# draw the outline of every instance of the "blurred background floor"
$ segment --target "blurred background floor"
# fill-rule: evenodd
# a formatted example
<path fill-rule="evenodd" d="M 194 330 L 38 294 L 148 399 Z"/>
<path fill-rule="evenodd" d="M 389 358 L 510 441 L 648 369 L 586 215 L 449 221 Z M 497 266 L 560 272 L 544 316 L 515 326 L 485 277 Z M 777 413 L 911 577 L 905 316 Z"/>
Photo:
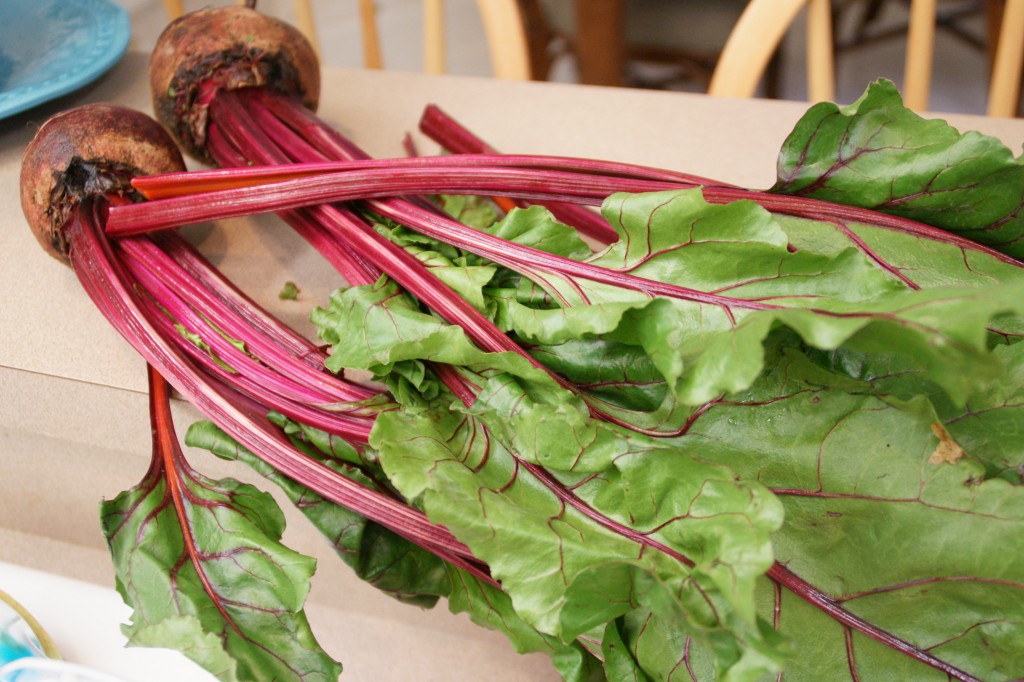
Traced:
<path fill-rule="evenodd" d="M 937 33 L 932 94 L 929 108 L 933 111 L 984 114 L 987 92 L 988 69 L 986 53 L 940 29 Z M 903 39 L 892 39 L 841 52 L 837 58 L 837 102 L 848 103 L 857 98 L 869 82 L 882 76 L 900 84 L 903 66 Z M 421 10 L 423 0 L 376 0 L 386 68 L 408 71 L 422 70 Z M 330 66 L 362 67 L 362 48 L 357 3 L 353 0 L 314 0 L 314 6 L 323 61 Z M 448 71 L 455 75 L 490 76 L 488 53 L 474 0 L 446 0 L 448 55 Z M 803 54 L 803 29 L 798 23 L 782 47 L 778 93 L 784 99 L 803 100 L 807 98 Z M 134 48 L 149 51 L 166 22 L 162 0 L 115 0 L 131 12 Z M 292 0 L 259 0 L 257 6 L 265 12 L 290 21 L 294 16 Z M 577 72 L 571 56 L 557 61 L 551 73 L 551 80 L 573 82 L 577 80 Z M 886 15 L 880 22 L 898 24 L 904 19 L 902 3 L 887 3 Z M 969 18 L 962 25 L 972 33 L 984 36 L 984 18 Z M 192 10 L 210 4 L 207 0 L 186 0 L 186 10 Z"/>

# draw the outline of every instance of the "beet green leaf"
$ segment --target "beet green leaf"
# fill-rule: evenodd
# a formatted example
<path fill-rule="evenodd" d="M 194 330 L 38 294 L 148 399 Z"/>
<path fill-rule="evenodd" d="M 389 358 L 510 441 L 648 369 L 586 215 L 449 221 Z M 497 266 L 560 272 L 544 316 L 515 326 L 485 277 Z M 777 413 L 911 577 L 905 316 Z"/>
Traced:
<path fill-rule="evenodd" d="M 316 562 L 280 544 L 285 519 L 271 497 L 249 485 L 230 480 L 213 481 L 190 469 L 178 452 L 168 458 L 156 458 L 145 478 L 135 487 L 102 504 L 102 523 L 116 567 L 118 589 L 135 614 L 124 630 L 132 643 L 174 646 L 225 681 L 265 678 L 334 681 L 342 668 L 318 646 L 302 609 Z"/>
<path fill-rule="evenodd" d="M 958 233 L 1018 257 L 1024 254 L 1024 165 L 998 140 L 973 132 L 961 134 L 942 120 L 926 120 L 904 107 L 895 87 L 887 81 L 875 82 L 856 103 L 844 108 L 828 102 L 815 105 L 805 114 L 783 146 L 778 163 L 778 180 L 772 192 L 814 197 L 847 205 L 864 207 L 903 216 Z"/>
<path fill-rule="evenodd" d="M 642 437 L 626 435 L 599 424 L 573 431 L 571 410 L 558 411 L 550 399 L 535 403 L 510 375 L 498 373 L 489 378 L 477 377 L 485 388 L 470 412 L 445 404 L 383 413 L 372 435 L 390 479 L 404 494 L 421 502 L 429 517 L 451 531 L 489 565 L 520 617 L 540 631 L 570 642 L 639 607 L 653 594 L 682 617 L 671 621 L 716 651 L 719 671 L 750 669 L 764 674 L 777 668 L 777 653 L 764 638 L 753 608 L 753 585 L 771 562 L 769 535 L 780 521 L 778 504 L 758 486 L 741 482 L 725 467 L 708 465 L 682 447 L 665 448 Z M 573 420 L 581 427 L 588 420 L 581 415 Z"/>
<path fill-rule="evenodd" d="M 564 644 L 553 637 L 542 634 L 518 617 L 506 595 L 496 588 L 447 563 L 378 525 L 335 504 L 274 471 L 210 422 L 200 422 L 191 426 L 185 439 L 189 445 L 205 448 L 226 459 L 243 461 L 279 486 L 293 502 L 328 539 L 333 548 L 361 579 L 401 601 L 423 607 L 433 607 L 439 598 L 446 597 L 452 612 L 467 612 L 476 623 L 504 633 L 520 653 L 541 652 L 548 654 L 567 682 L 586 682 L 602 669 L 595 659 L 578 643 Z M 320 432 L 301 442 L 311 456 L 324 457 L 309 443 L 325 444 L 326 434 Z M 275 416 L 275 420 L 294 430 L 311 431 Z M 372 479 L 357 475 L 358 480 L 372 485 Z"/>
<path fill-rule="evenodd" d="M 489 563 L 524 621 L 553 636 L 601 642 L 609 671 L 639 679 L 755 679 L 774 670 L 785 653 L 787 677 L 814 679 L 844 671 L 906 670 L 909 676 L 933 674 L 923 657 L 982 676 L 1013 668 L 1021 615 L 1018 602 L 1022 577 L 993 558 L 1000 542 L 1020 531 L 1020 490 L 988 475 L 1019 480 L 1020 454 L 1008 444 L 987 455 L 992 443 L 1015 443 L 1020 361 L 1016 343 L 1022 291 L 1019 266 L 983 251 L 866 224 L 774 216 L 750 203 L 712 207 L 693 192 L 612 198 L 605 206 L 624 239 L 585 262 L 654 281 L 693 281 L 724 299 L 709 303 L 595 282 L 582 276 L 496 269 L 492 285 L 480 289 L 495 300 L 495 318 L 526 342 L 533 356 L 580 387 L 574 395 L 513 356 L 484 354 L 387 283 L 344 291 L 318 316 L 337 365 L 370 368 L 383 377 L 417 377 L 404 410 L 383 415 L 373 435 L 389 478 Z M 806 583 L 779 587 L 736 558 L 756 545 L 751 529 L 773 531 L 731 500 L 745 524 L 724 532 L 736 545 L 722 545 L 720 531 L 666 523 L 669 519 L 694 521 L 695 485 L 727 504 L 742 480 L 773 490 L 787 517 L 773 534 L 774 556 Z M 688 584 L 603 532 L 628 527 L 686 557 L 715 557 L 685 573 Z M 846 626 L 796 596 L 801 589 L 819 591 L 871 627 L 890 631 L 921 656 L 907 656 Z M 477 391 L 470 408 L 440 402 L 428 362 L 457 364 Z M 653 440 L 592 419 L 594 404 L 626 422 L 676 437 Z M 689 409 L 680 398 L 680 379 L 701 388 Z M 929 627 L 899 619 L 907 598 Z M 997 603 L 996 623 L 981 622 L 977 614 Z M 728 482 L 706 464 L 714 462 L 739 479 Z M 525 556 L 508 557 L 507 546 L 532 547 Z M 997 639 L 996 656 L 975 638 Z M 703 605 L 679 586 L 699 587 Z M 775 505 L 762 495 L 757 505 L 765 512 Z M 357 337 L 343 331 L 362 328 L 375 330 Z M 967 442 L 985 445 L 968 457 Z M 596 567 L 579 557 L 594 552 Z M 718 620 L 699 608 L 711 604 Z"/>
<path fill-rule="evenodd" d="M 777 560 L 852 612 L 980 679 L 1005 679 L 1020 674 L 1024 641 L 1024 576 L 1019 547 L 1011 539 L 1024 532 L 1024 488 L 986 472 L 1004 473 L 1024 465 L 1024 450 L 1000 445 L 992 456 L 990 443 L 1017 442 L 1021 344 L 996 349 L 1015 370 L 994 381 L 968 408 L 940 416 L 924 396 L 902 401 L 884 392 L 886 381 L 858 381 L 814 362 L 790 338 L 779 341 L 777 358 L 759 382 L 746 392 L 730 396 L 701 413 L 682 440 L 704 442 L 699 448 L 709 460 L 727 463 L 745 479 L 757 480 L 776 492 L 786 511 L 786 521 L 774 538 Z M 786 591 L 763 586 L 762 613 L 777 614 L 778 629 L 796 647 L 797 655 L 786 671 L 793 680 L 843 677 L 854 669 L 862 679 L 900 672 L 904 679 L 931 679 L 937 672 L 845 628 Z"/>
<path fill-rule="evenodd" d="M 282 489 L 291 501 L 325 537 L 339 557 L 363 580 L 398 600 L 423 607 L 432 607 L 439 597 L 448 595 L 448 578 L 443 560 L 377 524 L 330 501 L 279 473 L 247 450 L 210 422 L 198 422 L 190 427 L 186 435 L 186 443 L 192 446 L 204 448 L 225 459 L 242 461 Z M 374 488 L 380 487 L 374 480 L 351 466 L 322 455 L 306 441 L 294 436 L 292 440 L 309 454 L 348 476 Z M 279 417 L 274 418 L 290 431 L 300 427 Z"/>

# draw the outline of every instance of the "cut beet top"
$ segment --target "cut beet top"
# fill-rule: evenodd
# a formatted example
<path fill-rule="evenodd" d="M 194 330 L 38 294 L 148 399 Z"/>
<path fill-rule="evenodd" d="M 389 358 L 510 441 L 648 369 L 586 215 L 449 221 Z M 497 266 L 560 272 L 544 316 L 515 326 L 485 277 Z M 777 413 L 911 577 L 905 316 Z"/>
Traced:
<path fill-rule="evenodd" d="M 49 254 L 67 261 L 69 244 L 63 231 L 71 213 L 83 199 L 98 195 L 114 195 L 131 200 L 142 199 L 130 184 L 134 176 L 158 174 L 184 170 L 184 163 L 176 145 L 153 119 L 139 112 L 120 106 L 96 104 L 74 109 L 54 116 L 41 127 L 24 153 L 20 182 L 21 204 L 27 220 L 38 241 Z"/>
<path fill-rule="evenodd" d="M 154 110 L 159 121 L 171 131 L 189 154 L 210 161 L 206 145 L 207 106 L 217 90 L 264 86 L 295 97 L 312 110 L 316 110 L 320 89 L 319 63 L 315 51 L 301 32 L 288 24 L 245 7 L 227 6 L 200 10 L 183 16 L 171 23 L 159 37 L 151 57 L 149 71 Z"/>

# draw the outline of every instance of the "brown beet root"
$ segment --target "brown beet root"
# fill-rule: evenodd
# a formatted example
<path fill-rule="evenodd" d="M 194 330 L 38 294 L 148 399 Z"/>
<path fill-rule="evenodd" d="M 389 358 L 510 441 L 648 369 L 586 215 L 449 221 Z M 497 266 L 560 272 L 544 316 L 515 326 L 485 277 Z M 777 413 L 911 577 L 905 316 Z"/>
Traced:
<path fill-rule="evenodd" d="M 42 125 L 23 155 L 20 182 L 22 210 L 34 234 L 44 249 L 56 258 L 66 261 L 69 245 L 64 235 L 64 227 L 71 210 L 86 196 L 111 193 L 132 194 L 130 182 L 132 176 L 184 171 L 184 161 L 173 141 L 156 121 L 141 112 L 114 105 L 90 104 L 55 115 Z"/>
<path fill-rule="evenodd" d="M 154 110 L 157 117 L 188 153 L 204 161 L 211 161 L 205 150 L 207 111 L 208 103 L 217 89 L 267 86 L 299 98 L 311 111 L 317 107 L 320 87 L 319 63 L 314 50 L 302 33 L 286 23 L 242 6 L 225 6 L 200 10 L 183 16 L 168 25 L 158 40 L 151 57 L 149 71 Z"/>

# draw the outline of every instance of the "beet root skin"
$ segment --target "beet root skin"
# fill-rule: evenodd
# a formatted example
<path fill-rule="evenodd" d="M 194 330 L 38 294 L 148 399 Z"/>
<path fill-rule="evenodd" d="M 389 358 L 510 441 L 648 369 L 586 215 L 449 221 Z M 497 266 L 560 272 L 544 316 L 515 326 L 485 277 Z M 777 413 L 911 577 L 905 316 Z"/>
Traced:
<path fill-rule="evenodd" d="M 39 129 L 23 155 L 20 179 L 20 193 L 23 212 L 33 233 L 43 249 L 56 258 L 67 262 L 69 245 L 64 235 L 64 227 L 71 211 L 85 196 L 97 193 L 133 194 L 130 184 L 131 177 L 182 171 L 185 165 L 179 150 L 163 128 L 152 118 L 135 110 L 110 104 L 90 104 L 63 112 L 48 119 Z"/>
<path fill-rule="evenodd" d="M 267 86 L 300 99 L 307 108 L 315 110 L 319 100 L 320 86 L 319 62 L 314 49 L 302 33 L 287 23 L 242 6 L 230 5 L 199 10 L 180 17 L 168 25 L 159 38 L 150 59 L 149 72 L 154 111 L 158 119 L 171 133 L 187 153 L 206 162 L 212 161 L 205 150 L 207 111 L 208 103 L 217 89 Z"/>

